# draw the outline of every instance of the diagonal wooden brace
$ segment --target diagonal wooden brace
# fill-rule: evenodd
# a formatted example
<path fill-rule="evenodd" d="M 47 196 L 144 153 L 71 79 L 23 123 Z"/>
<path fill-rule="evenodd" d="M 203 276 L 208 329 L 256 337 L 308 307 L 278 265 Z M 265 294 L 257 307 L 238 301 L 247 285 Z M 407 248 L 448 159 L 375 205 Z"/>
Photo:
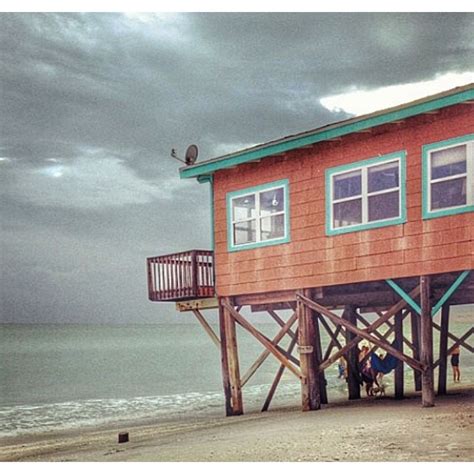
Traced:
<path fill-rule="evenodd" d="M 447 356 L 449 356 L 453 351 L 453 350 L 459 346 L 466 340 L 474 333 L 474 328 L 471 328 L 470 330 L 455 342 L 447 352 Z M 433 365 L 433 369 L 437 367 L 440 363 L 441 362 L 441 358 L 439 358 Z"/>
<path fill-rule="evenodd" d="M 255 328 L 234 309 L 235 308 L 224 299 L 221 304 L 228 310 L 230 314 L 238 323 L 258 340 L 270 352 L 287 368 L 300 379 L 302 376 L 301 371 L 291 363 L 283 352 L 271 342 L 268 338 Z"/>
<path fill-rule="evenodd" d="M 258 357 L 252 365 L 246 372 L 242 378 L 241 382 L 241 386 L 243 387 L 267 358 L 270 354 L 270 350 L 265 349 Z M 285 335 L 289 333 L 291 337 L 295 338 L 297 336 L 292 332 L 290 333 L 290 329 L 296 321 L 298 316 L 294 313 L 283 326 L 271 342 L 276 346 Z"/>
<path fill-rule="evenodd" d="M 361 330 L 348 321 L 341 318 L 324 307 L 307 298 L 299 293 L 297 293 L 297 299 L 312 309 L 321 313 L 334 321 L 335 323 L 343 325 L 347 329 L 358 336 L 345 346 L 344 350 L 349 350 L 352 342 L 354 348 L 354 341 L 365 339 L 377 345 L 398 359 L 403 361 L 412 367 L 422 372 L 424 368 L 419 362 L 395 349 L 391 345 L 379 340 L 374 336 L 370 334 L 376 328 L 374 327 L 375 323 L 370 326 L 367 331 Z M 319 369 L 321 369 L 325 364 L 322 364 Z"/>

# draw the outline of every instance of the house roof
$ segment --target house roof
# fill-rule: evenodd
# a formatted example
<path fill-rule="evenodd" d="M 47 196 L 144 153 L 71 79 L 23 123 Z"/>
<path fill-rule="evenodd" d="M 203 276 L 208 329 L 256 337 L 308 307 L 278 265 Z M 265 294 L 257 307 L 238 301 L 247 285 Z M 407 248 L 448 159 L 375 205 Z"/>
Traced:
<path fill-rule="evenodd" d="M 339 137 L 410 117 L 453 105 L 474 100 L 474 82 L 466 85 L 393 107 L 330 124 L 314 129 L 275 140 L 181 168 L 179 170 L 181 178 L 196 178 L 201 182 L 208 181 L 215 171 L 233 167 L 246 163 L 283 153 L 292 150 Z"/>

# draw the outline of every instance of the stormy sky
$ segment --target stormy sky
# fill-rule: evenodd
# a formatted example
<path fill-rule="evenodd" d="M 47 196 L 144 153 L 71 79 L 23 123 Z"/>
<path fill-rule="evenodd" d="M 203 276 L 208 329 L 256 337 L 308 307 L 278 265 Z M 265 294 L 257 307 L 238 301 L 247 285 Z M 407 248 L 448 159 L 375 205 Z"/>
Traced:
<path fill-rule="evenodd" d="M 177 170 L 179 163 L 169 158 L 171 147 L 183 155 L 187 145 L 197 143 L 201 160 L 348 117 L 346 111 L 332 112 L 321 105 L 320 99 L 356 90 L 365 90 L 431 80 L 444 73 L 465 73 L 473 68 L 473 14 L 324 14 L 229 13 L 225 14 L 104 14 L 0 13 L 0 89 L 1 283 L 1 322 L 47 322 L 148 323 L 173 320 L 176 316 L 173 306 L 147 302 L 145 257 L 210 245 L 209 188 L 194 181 L 179 181 Z"/>

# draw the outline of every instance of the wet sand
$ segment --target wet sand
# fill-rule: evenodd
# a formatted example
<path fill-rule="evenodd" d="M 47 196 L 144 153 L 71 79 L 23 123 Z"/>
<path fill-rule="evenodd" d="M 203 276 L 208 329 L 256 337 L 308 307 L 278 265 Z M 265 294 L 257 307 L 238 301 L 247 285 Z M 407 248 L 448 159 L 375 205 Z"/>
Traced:
<path fill-rule="evenodd" d="M 459 386 L 448 395 L 436 398 L 436 407 L 422 409 L 419 395 L 411 394 L 404 400 L 395 400 L 391 397 L 332 403 L 319 411 L 302 413 L 298 406 L 271 410 L 267 413 L 250 413 L 237 417 L 199 417 L 164 421 L 154 420 L 135 426 L 129 425 L 111 426 L 99 429 L 81 429 L 27 437 L 6 438 L 0 441 L 0 461 L 311 461 L 474 461 L 474 386 Z M 118 431 L 129 431 L 130 439 L 129 443 L 117 444 Z"/>

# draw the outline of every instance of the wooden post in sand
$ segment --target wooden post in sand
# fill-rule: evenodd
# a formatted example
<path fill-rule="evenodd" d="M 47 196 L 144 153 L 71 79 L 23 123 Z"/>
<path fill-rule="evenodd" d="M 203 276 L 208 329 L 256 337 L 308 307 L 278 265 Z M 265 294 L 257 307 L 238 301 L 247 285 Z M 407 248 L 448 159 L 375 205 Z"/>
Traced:
<path fill-rule="evenodd" d="M 302 398 L 302 411 L 317 410 L 321 408 L 320 391 L 320 383 L 319 374 L 317 371 L 317 366 L 315 350 L 315 318 L 313 316 L 313 311 L 300 301 L 298 300 L 296 309 L 298 320 L 298 346 L 300 362 Z M 311 290 L 302 290 L 301 293 L 306 297 L 311 298 Z"/>
<path fill-rule="evenodd" d="M 241 415 L 243 412 L 243 408 L 237 345 L 235 320 L 231 316 L 228 310 L 221 304 L 219 304 L 219 318 L 221 342 L 221 357 L 223 378 L 226 412 L 227 416 Z"/>
<path fill-rule="evenodd" d="M 348 377 L 348 384 L 349 400 L 361 398 L 360 393 L 359 359 L 359 349 L 356 345 L 347 352 L 346 358 Z M 357 325 L 357 318 L 355 312 L 355 308 L 351 305 L 346 306 L 342 315 L 342 318 L 350 322 L 355 326 Z M 346 344 L 349 344 L 353 339 L 357 337 L 355 333 L 354 335 L 350 330 L 346 329 Z"/>
<path fill-rule="evenodd" d="M 448 340 L 449 318 L 449 304 L 442 305 L 441 322 L 441 326 L 439 344 L 439 357 L 438 388 L 438 395 L 445 395 L 447 392 L 447 362 Z"/>
<path fill-rule="evenodd" d="M 411 328 L 412 337 L 413 353 L 413 358 L 420 361 L 420 342 L 419 337 L 420 329 L 419 331 L 420 323 L 419 325 L 420 318 L 418 314 L 413 310 L 410 312 Z M 414 379 L 415 391 L 421 391 L 421 373 L 417 370 L 414 369 Z"/>
<path fill-rule="evenodd" d="M 402 360 L 398 360 L 394 375 L 395 379 L 395 399 L 402 399 L 404 396 L 404 364 Z M 403 351 L 403 315 L 401 311 L 395 315 L 395 348 L 401 352 Z"/>
<path fill-rule="evenodd" d="M 424 368 L 422 372 L 422 407 L 434 407 L 434 392 L 433 369 L 433 331 L 431 311 L 430 290 L 430 276 L 420 276 L 421 298 L 420 333 L 421 345 L 420 360 Z"/>
<path fill-rule="evenodd" d="M 315 338 L 314 342 L 315 350 L 315 361 L 318 368 L 322 361 L 322 348 L 321 337 L 320 324 L 321 314 L 312 311 L 313 319 L 314 319 L 313 323 L 315 330 Z M 325 376 L 323 370 L 319 371 L 319 376 L 320 398 L 321 404 L 328 404 L 327 389 Z"/>

